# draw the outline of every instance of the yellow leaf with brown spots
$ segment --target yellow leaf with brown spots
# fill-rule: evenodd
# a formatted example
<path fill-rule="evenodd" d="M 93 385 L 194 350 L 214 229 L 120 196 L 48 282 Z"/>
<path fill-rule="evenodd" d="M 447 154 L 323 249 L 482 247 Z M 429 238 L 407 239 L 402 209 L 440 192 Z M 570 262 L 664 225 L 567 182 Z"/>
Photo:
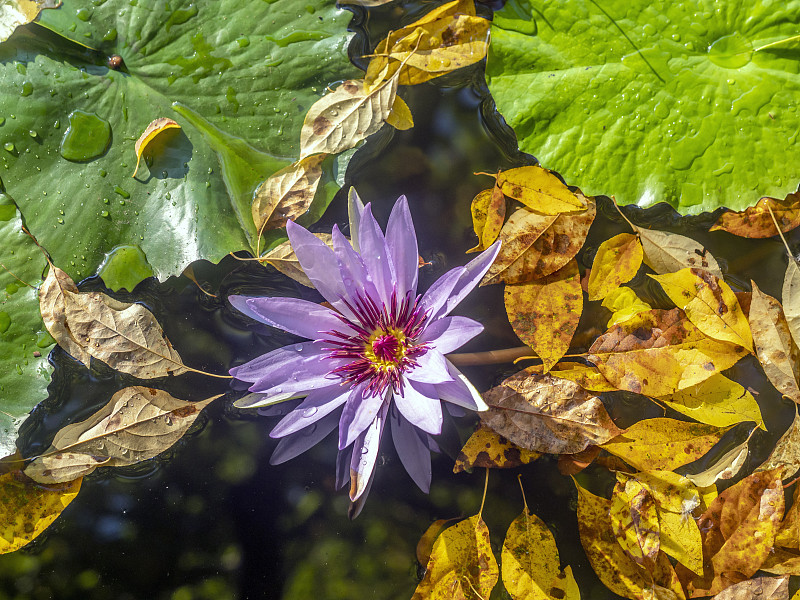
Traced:
<path fill-rule="evenodd" d="M 512 468 L 535 461 L 541 454 L 520 447 L 482 424 L 470 437 L 462 448 L 460 453 L 456 459 L 453 472 L 457 473 L 478 467 L 489 468 Z"/>
<path fill-rule="evenodd" d="M 595 200 L 587 197 L 587 207 L 583 212 L 553 215 L 542 215 L 526 209 L 521 209 L 512 214 L 499 236 L 503 243 L 497 257 L 480 284 L 487 285 L 502 282 L 512 284 L 521 283 L 544 277 L 557 271 L 568 263 L 576 255 L 583 245 L 596 213 Z"/>
<path fill-rule="evenodd" d="M 782 577 L 757 577 L 734 585 L 724 590 L 710 600 L 788 600 L 789 596 L 789 576 Z M 800 591 L 792 598 L 795 600 L 800 596 Z"/>
<path fill-rule="evenodd" d="M 759 406 L 752 394 L 741 385 L 717 372 L 707 380 L 658 399 L 676 411 L 702 423 L 722 427 L 748 421 L 755 422 L 761 429 L 766 430 Z"/>
<path fill-rule="evenodd" d="M 800 469 L 800 417 L 796 411 L 793 421 L 786 431 L 781 437 L 775 445 L 771 453 L 765 462 L 755 470 L 758 471 L 770 470 L 780 467 L 784 469 L 784 477 L 787 478 L 794 476 Z"/>
<path fill-rule="evenodd" d="M 523 512 L 512 522 L 507 531 L 501 554 L 502 580 L 506 590 L 513 600 L 550 600 L 555 597 L 570 600 L 568 596 L 558 595 L 563 589 L 552 590 L 553 582 L 560 578 L 569 579 L 571 572 L 561 574 L 559 567 L 560 559 L 554 537 L 546 525 L 539 517 L 530 513 L 526 505 Z M 579 596 L 573 599 L 579 600 Z"/>
<path fill-rule="evenodd" d="M 496 185 L 501 188 L 504 194 L 520 202 L 535 212 L 552 215 L 561 213 L 576 212 L 583 212 L 587 207 L 587 200 L 582 194 L 573 192 L 559 179 L 548 170 L 536 165 L 530 165 L 499 172 L 496 177 Z"/>
<path fill-rule="evenodd" d="M 643 258 L 643 249 L 637 235 L 623 233 L 601 243 L 595 256 L 588 282 L 588 293 L 590 301 L 600 300 L 635 276 L 641 266 Z"/>
<path fill-rule="evenodd" d="M 791 550 L 781 547 L 775 547 L 770 554 L 761 565 L 760 570 L 777 575 L 789 575 L 800 576 L 800 554 L 795 550 Z"/>
<path fill-rule="evenodd" d="M 753 576 L 773 551 L 775 537 L 784 513 L 784 497 L 781 477 L 783 468 L 753 474 L 723 491 L 697 521 L 703 536 L 703 550 L 706 568 L 703 577 L 698 577 L 687 570 L 678 569 L 679 576 L 692 597 L 712 595 Z"/>
<path fill-rule="evenodd" d="M 708 337 L 697 328 L 680 309 L 664 310 L 654 309 L 640 314 L 614 326 L 596 340 L 589 350 L 587 359 L 594 364 L 610 383 L 620 389 L 657 397 L 664 396 L 700 383 L 713 375 L 734 365 L 747 351 L 743 347 Z"/>
<path fill-rule="evenodd" d="M 506 285 L 504 299 L 506 311 L 510 323 L 518 337 L 532 348 L 543 362 L 545 372 L 551 368 L 569 349 L 573 335 L 578 326 L 583 308 L 583 295 L 577 263 L 573 258 L 568 264 L 555 273 L 531 282 L 513 285 Z"/>
<path fill-rule="evenodd" d="M 570 362 L 562 362 L 555 365 L 548 373 L 558 378 L 567 379 L 576 383 L 584 389 L 588 391 L 601 392 L 609 392 L 618 390 L 593 366 Z M 541 372 L 535 370 L 537 367 L 530 367 L 536 372 Z"/>
<path fill-rule="evenodd" d="M 785 548 L 800 549 L 800 486 L 796 485 L 791 506 L 787 511 L 776 535 L 775 541 L 775 545 Z"/>
<path fill-rule="evenodd" d="M 710 231 L 723 230 L 737 236 L 749 238 L 766 238 L 778 235 L 778 231 L 769 210 L 771 210 L 780 226 L 782 232 L 788 232 L 800 225 L 800 193 L 791 193 L 783 200 L 767 197 L 763 197 L 753 206 L 739 212 L 727 211 L 722 213 Z"/>
<path fill-rule="evenodd" d="M 478 244 L 467 251 L 468 253 L 482 251 L 489 247 L 497 238 L 503 226 L 506 214 L 506 200 L 499 188 L 496 186 L 491 189 L 481 191 L 472 201 L 471 208 L 474 230 L 479 240 Z"/>
<path fill-rule="evenodd" d="M 602 302 L 602 306 L 613 312 L 607 324 L 609 328 L 630 319 L 640 313 L 652 310 L 651 306 L 639 298 L 631 288 L 622 286 L 606 295 Z"/>
<path fill-rule="evenodd" d="M 698 459 L 707 453 L 720 439 L 729 428 L 720 428 L 699 423 L 693 423 L 667 418 L 655 418 L 636 422 L 623 433 L 602 445 L 604 449 L 640 470 L 661 470 L 670 471 Z"/>
<path fill-rule="evenodd" d="M 592 567 L 603 584 L 614 593 L 633 600 L 642 600 L 655 597 L 654 585 L 666 588 L 680 600 L 685 598 L 674 570 L 663 552 L 659 553 L 652 569 L 648 571 L 632 560 L 619 544 L 614 534 L 609 517 L 611 501 L 595 495 L 576 483 L 578 494 L 578 504 L 577 515 L 581 543 Z"/>
<path fill-rule="evenodd" d="M 798 385 L 797 375 L 800 371 L 800 351 L 793 339 L 782 307 L 777 299 L 762 292 L 752 280 L 752 292 L 749 316 L 756 354 L 769 380 L 780 393 L 796 402 L 800 403 L 800 385 Z"/>
<path fill-rule="evenodd" d="M 13 471 L 0 475 L 0 554 L 12 552 L 26 545 L 35 538 L 54 521 L 79 492 L 81 486 L 82 478 L 59 484 L 41 485 L 33 482 L 18 471 Z"/>
<path fill-rule="evenodd" d="M 710 337 L 745 347 L 752 352 L 753 348 L 752 337 L 749 324 L 734 293 L 724 281 L 705 270 L 684 268 L 677 272 L 660 275 L 651 275 L 661 286 L 678 308 L 682 309 L 698 329 Z"/>
<path fill-rule="evenodd" d="M 648 487 L 633 477 L 618 473 L 617 480 L 612 496 L 609 515 L 612 529 L 620 545 L 629 557 L 645 568 L 649 568 L 657 557 L 660 547 L 660 526 L 655 501 Z"/>
<path fill-rule="evenodd" d="M 690 238 L 678 234 L 656 230 L 650 230 L 633 226 L 635 230 L 639 235 L 644 251 L 644 262 L 658 274 L 662 274 L 676 272 L 684 268 L 697 268 L 706 270 L 722 279 L 722 274 L 718 264 L 714 257 L 697 242 Z"/>
<path fill-rule="evenodd" d="M 141 159 L 148 146 L 158 137 L 164 132 L 173 129 L 180 129 L 181 127 L 177 122 L 169 118 L 162 117 L 151 121 L 137 140 L 134 147 L 137 160 L 135 170 L 132 177 L 135 177 L 138 170 Z"/>
<path fill-rule="evenodd" d="M 415 590 L 412 600 L 442 599 L 462 599 L 477 600 L 481 598 L 488 599 L 499 578 L 499 568 L 491 548 L 489 531 L 479 513 L 447 529 L 439 535 L 434 544 L 424 577 Z"/>

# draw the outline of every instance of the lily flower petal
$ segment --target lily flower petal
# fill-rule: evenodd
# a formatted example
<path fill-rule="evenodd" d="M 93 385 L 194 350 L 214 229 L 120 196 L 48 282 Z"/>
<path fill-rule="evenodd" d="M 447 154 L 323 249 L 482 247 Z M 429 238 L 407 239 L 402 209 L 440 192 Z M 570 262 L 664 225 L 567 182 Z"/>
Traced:
<path fill-rule="evenodd" d="M 423 355 L 417 359 L 418 363 L 417 367 L 407 373 L 407 378 L 410 380 L 423 383 L 439 383 L 452 380 L 452 377 L 448 370 L 447 362 L 444 356 L 437 349 L 431 348 Z"/>
<path fill-rule="evenodd" d="M 477 390 L 459 370 L 448 361 L 448 369 L 453 381 L 436 384 L 437 393 L 442 400 L 477 412 L 488 410 L 488 407 Z"/>
<path fill-rule="evenodd" d="M 282 419 L 270 433 L 271 438 L 280 438 L 295 433 L 326 416 L 344 404 L 351 391 L 338 384 L 334 384 L 324 388 L 312 391 L 296 408 Z"/>
<path fill-rule="evenodd" d="M 279 348 L 234 368 L 230 369 L 230 373 L 235 379 L 252 383 L 257 381 L 270 373 L 276 373 L 293 372 L 304 364 L 324 363 L 323 357 L 327 354 L 316 342 L 307 341 Z"/>
<path fill-rule="evenodd" d="M 420 338 L 421 342 L 429 343 L 435 346 L 437 350 L 443 354 L 449 353 L 457 349 L 483 331 L 483 325 L 469 318 L 457 316 L 442 318 L 432 323 L 425 331 Z"/>
<path fill-rule="evenodd" d="M 275 465 L 281 464 L 303 453 L 321 441 L 335 429 L 338 420 L 336 414 L 330 414 L 319 421 L 292 435 L 282 438 L 277 445 L 270 458 L 270 464 Z"/>
<path fill-rule="evenodd" d="M 420 308 L 427 313 L 432 320 L 436 319 L 451 296 L 455 287 L 466 272 L 465 267 L 457 267 L 447 272 L 436 280 L 420 300 Z"/>
<path fill-rule="evenodd" d="M 370 425 L 385 403 L 386 397 L 369 395 L 366 398 L 362 397 L 362 388 L 353 388 L 342 412 L 339 425 L 339 446 L 340 450 L 352 444 L 359 435 Z"/>
<path fill-rule="evenodd" d="M 371 207 L 368 203 L 361 217 L 359 232 L 360 253 L 368 273 L 378 292 L 380 300 L 384 305 L 388 306 L 394 289 L 394 282 L 396 275 L 395 267 L 384 236 L 372 214 Z"/>
<path fill-rule="evenodd" d="M 364 211 L 364 205 L 354 187 L 351 187 L 348 194 L 348 216 L 350 235 L 350 239 L 352 247 L 356 252 L 360 252 L 359 237 L 359 230 L 361 217 Z"/>
<path fill-rule="evenodd" d="M 453 289 L 451 297 L 447 299 L 443 309 L 439 314 L 432 315 L 434 318 L 444 316 L 448 314 L 464 299 L 469 292 L 477 286 L 494 261 L 500 249 L 501 244 L 500 240 L 498 240 L 469 263 L 465 267 L 466 271 L 459 280 Z"/>
<path fill-rule="evenodd" d="M 321 333 L 334 329 L 344 329 L 342 322 L 337 316 L 335 312 L 326 307 L 319 304 L 296 298 L 280 297 L 263 297 L 229 296 L 232 305 L 249 316 L 263 323 L 308 339 L 318 339 Z"/>
<path fill-rule="evenodd" d="M 402 195 L 395 204 L 391 213 L 386 230 L 386 242 L 395 270 L 395 286 L 397 295 L 403 297 L 410 291 L 416 294 L 419 267 L 418 248 L 417 240 L 406 197 Z"/>
<path fill-rule="evenodd" d="M 369 426 L 358 438 L 354 444 L 350 466 L 350 498 L 353 503 L 365 493 L 372 476 L 378 454 L 379 445 L 388 410 L 388 403 L 384 403 L 373 421 Z"/>
<path fill-rule="evenodd" d="M 427 433 L 434 435 L 440 434 L 443 421 L 441 405 L 436 387 L 430 384 L 420 383 L 411 381 L 403 388 L 402 393 L 394 392 L 394 404 L 402 415 L 412 424 Z"/>
<path fill-rule="evenodd" d="M 424 493 L 428 493 L 430 489 L 431 477 L 431 466 L 430 451 L 427 445 L 421 438 L 414 426 L 403 417 L 395 406 L 390 412 L 390 421 L 393 441 L 401 462 L 412 479 Z"/>

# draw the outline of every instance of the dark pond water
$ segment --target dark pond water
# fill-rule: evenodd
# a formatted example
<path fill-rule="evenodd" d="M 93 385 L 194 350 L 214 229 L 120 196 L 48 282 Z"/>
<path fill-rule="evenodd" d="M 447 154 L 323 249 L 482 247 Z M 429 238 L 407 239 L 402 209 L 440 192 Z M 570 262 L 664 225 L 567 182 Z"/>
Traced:
<path fill-rule="evenodd" d="M 249 416 L 229 408 L 231 396 L 210 406 L 196 428 L 164 456 L 131 468 L 99 471 L 85 480 L 80 494 L 43 536 L 21 552 L 0 557 L 0 599 L 257 599 L 410 599 L 420 575 L 414 552 L 419 537 L 434 519 L 474 515 L 480 506 L 484 473 L 452 475 L 453 458 L 471 430 L 473 418 L 451 420 L 442 438 L 443 454 L 435 456 L 432 490 L 427 496 L 413 486 L 386 439 L 369 500 L 358 520 L 347 519 L 347 496 L 334 490 L 336 443 L 333 435 L 303 456 L 275 468 L 267 463 L 275 442 L 266 436 L 275 420 Z M 415 127 L 406 132 L 381 131 L 354 160 L 350 180 L 384 225 L 395 197 L 407 194 L 417 229 L 421 255 L 432 264 L 422 272 L 422 290 L 447 268 L 467 262 L 464 250 L 474 245 L 469 208 L 472 197 L 491 182 L 472 173 L 518 166 L 534 159 L 517 154 L 513 136 L 494 114 L 480 66 L 402 91 L 415 117 Z M 141 301 L 151 308 L 188 365 L 217 373 L 294 339 L 248 320 L 225 303 L 230 293 L 294 295 L 317 301 L 317 294 L 268 269 L 228 258 L 218 265 L 196 264 L 195 273 L 212 298 L 186 278 L 144 282 L 131 294 L 112 294 L 123 300 Z M 131 380 L 100 365 L 86 370 L 57 348 L 50 357 L 56 367 L 49 396 L 24 426 L 20 448 L 27 457 L 42 451 L 60 427 L 88 416 Z M 563 562 L 572 566 L 585 599 L 615 598 L 596 579 L 578 542 L 574 485 L 546 458 L 520 470 L 530 508 L 553 529 Z M 765 292 L 778 296 L 786 262 L 782 247 L 773 240 L 759 242 L 706 233 L 711 217 L 679 221 L 668 206 L 647 211 L 631 210 L 640 222 L 694 236 L 734 273 L 731 282 L 745 289 L 753 276 Z M 751 467 L 760 463 L 790 421 L 792 407 L 781 401 L 753 361 L 744 360 L 729 374 L 758 392 L 770 433 L 753 436 Z M 507 323 L 500 286 L 478 289 L 456 312 L 482 321 L 487 330 L 463 350 L 478 351 L 520 345 Z M 515 473 L 493 471 L 483 514 L 498 550 L 510 522 L 523 509 Z M 430 2 L 356 13 L 353 55 L 364 54 L 398 19 L 413 20 Z M 605 399 L 612 415 L 621 427 L 645 416 L 661 416 L 663 411 L 638 397 L 610 393 Z M 181 399 L 201 399 L 227 390 L 227 383 L 191 374 L 167 381 L 163 387 Z M 599 242 L 625 230 L 608 202 L 601 202 L 598 217 L 579 260 L 588 267 Z M 479 390 L 487 389 L 517 369 L 510 364 L 465 369 Z M 328 232 L 333 223 L 347 223 L 342 198 L 338 198 L 315 230 Z M 607 314 L 594 308 L 585 312 L 581 329 L 603 328 Z M 634 282 L 641 294 L 657 305 L 666 301 L 643 277 Z M 732 429 L 720 454 L 746 437 L 748 427 Z M 597 490 L 608 490 L 613 480 L 597 475 L 583 482 Z M 82 290 L 104 289 L 100 280 L 86 280 Z M 789 242 L 796 248 L 800 237 L 792 235 Z"/>

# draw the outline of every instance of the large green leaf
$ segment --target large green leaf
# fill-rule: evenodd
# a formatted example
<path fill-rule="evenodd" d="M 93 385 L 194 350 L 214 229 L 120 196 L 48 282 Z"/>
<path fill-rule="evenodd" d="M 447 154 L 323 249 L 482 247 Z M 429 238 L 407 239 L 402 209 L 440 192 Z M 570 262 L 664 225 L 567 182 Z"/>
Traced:
<path fill-rule="evenodd" d="M 106 253 L 119 245 L 139 245 L 158 278 L 181 272 L 188 263 L 201 258 L 215 261 L 231 251 L 255 247 L 255 233 L 250 212 L 251 194 L 260 181 L 298 157 L 299 133 L 305 112 L 330 84 L 356 73 L 347 58 L 349 13 L 337 10 L 330 0 L 205 0 L 96 0 L 92 3 L 66 0 L 61 8 L 43 12 L 40 23 L 21 28 L 0 47 L 0 159 L 7 188 L 17 202 L 29 228 L 58 264 L 77 280 L 94 273 Z M 135 180 L 131 178 L 135 163 L 134 142 L 152 119 L 169 116 L 183 126 L 160 139 L 151 167 L 142 164 Z M 120 71 L 107 68 L 106 60 L 115 53 L 125 61 Z M 329 200 L 332 186 L 321 186 Z"/>
<path fill-rule="evenodd" d="M 18 210 L 9 197 L 3 193 L 0 182 L 0 288 L 0 458 L 16 451 L 14 444 L 19 426 L 33 407 L 47 396 L 46 388 L 50 380 L 51 369 L 47 361 L 46 356 L 53 341 L 45 329 L 38 309 L 37 291 L 30 286 L 39 285 L 46 262 L 42 253 L 22 230 L 22 223 Z"/>
<path fill-rule="evenodd" d="M 647 205 L 664 200 L 686 215 L 725 206 L 738 210 L 753 204 L 763 195 L 781 197 L 797 189 L 800 174 L 795 145 L 800 126 L 797 102 L 800 86 L 800 0 L 773 2 L 766 0 L 511 0 L 495 15 L 487 67 L 489 87 L 501 114 L 516 132 L 521 149 L 536 156 L 545 167 L 559 171 L 569 183 L 580 186 L 585 193 L 615 195 L 619 203 Z"/>

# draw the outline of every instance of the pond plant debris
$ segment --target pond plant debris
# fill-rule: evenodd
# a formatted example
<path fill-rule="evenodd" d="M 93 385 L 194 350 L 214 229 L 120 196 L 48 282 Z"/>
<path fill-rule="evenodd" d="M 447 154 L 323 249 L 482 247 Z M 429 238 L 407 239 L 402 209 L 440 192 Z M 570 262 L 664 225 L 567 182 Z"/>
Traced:
<path fill-rule="evenodd" d="M 720 166 L 718 177 L 740 211 L 723 210 L 710 229 L 713 236 L 782 240 L 789 258 L 779 299 L 763 291 L 756 281 L 729 275 L 729 265 L 689 236 L 638 224 L 637 213 L 565 184 L 558 172 L 533 163 L 476 175 L 495 179 L 474 197 L 470 210 L 478 257 L 445 273 L 424 293 L 417 296 L 418 270 L 424 266 L 405 197 L 394 204 L 385 234 L 353 189 L 348 199 L 350 240 L 334 225 L 330 233 L 307 231 L 330 200 L 331 164 L 346 165 L 350 152 L 387 124 L 401 131 L 415 126 L 412 111 L 400 95 L 404 86 L 417 85 L 486 58 L 491 27 L 498 37 L 489 83 L 524 144 L 560 131 L 564 123 L 554 117 L 534 132 L 524 130 L 525 106 L 509 106 L 501 56 L 553 36 L 553 43 L 579 45 L 592 36 L 562 38 L 552 27 L 535 37 L 514 0 L 492 22 L 477 15 L 473 0 L 457 0 L 433 8 L 417 20 L 388 33 L 371 52 L 363 79 L 341 76 L 343 82 L 311 103 L 297 131 L 296 161 L 272 161 L 176 104 L 174 110 L 214 141 L 214 152 L 252 168 L 242 192 L 229 167 L 220 180 L 237 200 L 238 225 L 252 237 L 255 259 L 322 295 L 327 305 L 286 297 L 229 296 L 230 304 L 247 316 L 310 340 L 278 349 L 231 369 L 228 377 L 187 366 L 148 306 L 82 288 L 74 269 L 49 255 L 60 250 L 47 230 L 42 245 L 22 225 L 31 205 L 13 202 L 0 181 L 0 226 L 6 238 L 0 273 L 7 294 L 0 302 L 0 335 L 18 336 L 22 321 L 34 332 L 45 329 L 65 352 L 90 370 L 99 363 L 138 381 L 119 390 L 91 415 L 57 430 L 48 448 L 34 457 L 14 453 L 0 461 L 0 553 L 13 552 L 33 540 L 70 504 L 97 468 L 121 468 L 154 458 L 196 428 L 202 410 L 221 396 L 182 401 L 159 387 L 163 381 L 192 373 L 244 382 L 251 392 L 235 401 L 237 407 L 283 416 L 269 435 L 280 439 L 270 462 L 284 462 L 309 449 L 338 427 L 337 488 L 349 485 L 352 518 L 362 510 L 373 479 L 387 422 L 401 462 L 422 491 L 431 488 L 431 460 L 443 423 L 442 400 L 453 415 L 475 410 L 477 424 L 454 463 L 455 474 L 485 468 L 484 500 L 470 518 L 438 519 L 423 534 L 416 551 L 422 571 L 413 598 L 487 600 L 501 586 L 513 600 L 578 600 L 582 593 L 572 567 L 558 555 L 563 534 L 532 512 L 522 491 L 522 512 L 509 523 L 501 546 L 482 518 L 490 469 L 557 468 L 564 477 L 572 477 L 580 543 L 596 576 L 611 592 L 632 600 L 789 598 L 789 575 L 800 576 L 800 378 L 800 268 L 784 235 L 800 226 L 800 193 L 761 197 L 752 204 L 734 189 L 743 169 Z M 507 322 L 526 347 L 513 355 L 529 363 L 480 394 L 457 367 L 513 356 L 499 350 L 465 356 L 451 353 L 483 330 L 477 321 L 448 314 L 476 286 L 502 284 Z M 794 417 L 762 453 L 768 422 L 761 413 L 777 395 L 738 383 L 740 361 L 758 365 L 779 396 L 793 404 Z M 776 16 L 773 37 L 747 52 L 708 51 L 714 64 L 759 52 L 760 64 L 779 65 L 792 38 Z M 661 91 L 667 71 L 658 51 L 623 56 L 634 78 L 643 69 L 650 87 Z M 0 28 L 0 43 L 53 2 L 0 1 L 11 20 Z M 182 126 L 162 116 L 151 121 L 133 146 L 138 166 L 164 131 Z M 629 166 L 606 177 L 626 204 L 637 198 L 647 178 L 630 176 Z M 596 217 L 606 207 L 629 231 L 586 243 Z M 679 176 L 684 212 L 710 206 L 696 196 L 698 170 L 685 168 Z M 610 408 L 618 396 L 661 413 L 632 422 Z M 35 397 L 22 408 L 3 398 L 2 417 L 20 421 L 35 404 Z M 30 377 L 27 356 L 1 378 Z M 115 135 L 109 152 L 130 151 L 133 138 Z M 668 164 L 685 158 L 677 155 L 658 163 L 658 185 L 663 187 Z M 586 144 L 559 146 L 548 166 Z M 715 140 L 706 156 L 719 160 L 724 145 Z M 40 283 L 25 305 L 17 290 Z M 352 0 L 352 4 L 377 8 L 384 0 Z M 656 151 L 634 171 L 659 160 Z M 9 142 L 4 150 L 13 157 L 21 153 Z M 234 64 L 219 58 L 220 73 Z M 239 108 L 234 92 L 221 94 Z"/>

